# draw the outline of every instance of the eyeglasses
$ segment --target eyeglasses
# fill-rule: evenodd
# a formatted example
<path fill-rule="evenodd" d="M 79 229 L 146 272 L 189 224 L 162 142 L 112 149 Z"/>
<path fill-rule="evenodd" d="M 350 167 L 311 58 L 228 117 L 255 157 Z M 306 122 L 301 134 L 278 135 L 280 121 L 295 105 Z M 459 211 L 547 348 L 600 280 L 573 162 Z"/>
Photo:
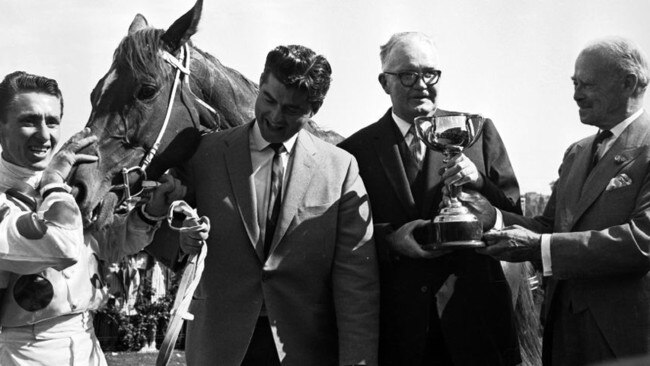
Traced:
<path fill-rule="evenodd" d="M 404 87 L 411 87 L 417 83 L 420 78 L 424 81 L 425 85 L 429 86 L 433 86 L 439 81 L 441 74 L 441 70 L 428 70 L 430 71 L 418 72 L 412 71 L 396 72 L 383 72 L 384 74 L 393 75 L 397 76 Z"/>

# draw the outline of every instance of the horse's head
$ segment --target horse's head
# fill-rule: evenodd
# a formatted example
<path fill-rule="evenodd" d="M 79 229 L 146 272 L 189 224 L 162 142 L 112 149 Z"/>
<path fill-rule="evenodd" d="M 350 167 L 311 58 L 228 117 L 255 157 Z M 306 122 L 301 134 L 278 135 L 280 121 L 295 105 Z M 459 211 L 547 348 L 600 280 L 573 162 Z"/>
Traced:
<path fill-rule="evenodd" d="M 96 163 L 79 166 L 70 180 L 77 198 L 86 226 L 94 224 L 99 228 L 111 223 L 115 208 L 123 203 L 129 191 L 132 195 L 140 191 L 145 172 L 148 179 L 155 180 L 168 169 L 179 165 L 193 154 L 203 132 L 238 125 L 251 120 L 257 87 L 237 72 L 222 65 L 214 58 L 191 45 L 189 39 L 196 31 L 201 12 L 202 0 L 198 0 L 193 8 L 180 18 L 167 31 L 149 27 L 144 17 L 137 14 L 127 34 L 116 50 L 111 68 L 97 84 L 91 95 L 92 111 L 87 125 L 98 138 L 98 143 L 85 152 L 96 154 L 100 158 Z"/>

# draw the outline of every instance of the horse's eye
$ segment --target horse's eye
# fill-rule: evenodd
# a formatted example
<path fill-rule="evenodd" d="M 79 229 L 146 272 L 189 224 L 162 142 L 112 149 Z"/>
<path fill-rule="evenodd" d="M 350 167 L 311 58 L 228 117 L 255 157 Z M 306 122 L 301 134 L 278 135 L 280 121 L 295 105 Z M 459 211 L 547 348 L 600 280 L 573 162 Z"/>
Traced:
<path fill-rule="evenodd" d="M 137 94 L 137 99 L 140 100 L 146 100 L 150 99 L 155 96 L 157 92 L 157 88 L 155 86 L 151 85 L 142 85 L 140 89 Z"/>

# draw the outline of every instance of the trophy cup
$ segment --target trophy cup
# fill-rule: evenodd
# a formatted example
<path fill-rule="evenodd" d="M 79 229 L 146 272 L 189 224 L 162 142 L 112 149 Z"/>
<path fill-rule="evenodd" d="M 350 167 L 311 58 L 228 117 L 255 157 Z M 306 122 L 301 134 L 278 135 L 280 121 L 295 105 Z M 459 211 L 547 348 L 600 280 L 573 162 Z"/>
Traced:
<path fill-rule="evenodd" d="M 414 121 L 416 136 L 430 149 L 442 153 L 444 157 L 445 164 L 471 145 L 481 136 L 484 119 L 480 115 L 472 114 L 455 113 L 442 116 L 432 116 L 434 115 L 416 117 Z M 458 186 L 452 185 L 447 187 L 450 194 L 450 201 L 447 206 L 441 209 L 439 215 L 432 220 L 435 228 L 435 237 L 432 249 L 463 248 L 472 248 L 485 246 L 481 239 L 483 230 L 481 222 L 463 206 L 457 197 L 462 188 Z"/>

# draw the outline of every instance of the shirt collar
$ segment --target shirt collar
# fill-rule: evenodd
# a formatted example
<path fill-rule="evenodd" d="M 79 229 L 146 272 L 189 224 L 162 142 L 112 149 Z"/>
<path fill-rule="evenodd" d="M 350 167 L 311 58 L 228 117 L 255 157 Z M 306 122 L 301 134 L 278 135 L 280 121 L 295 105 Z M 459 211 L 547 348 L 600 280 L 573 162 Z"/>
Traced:
<path fill-rule="evenodd" d="M 412 124 L 406 121 L 395 114 L 394 111 L 391 111 L 392 117 L 401 133 L 402 133 L 402 136 L 406 136 Z"/>
<path fill-rule="evenodd" d="M 257 121 L 255 121 L 250 131 L 250 135 L 251 147 L 252 148 L 258 151 L 261 151 L 267 148 L 271 144 L 264 139 L 259 128 Z M 287 140 L 282 143 L 284 146 L 287 152 L 291 152 L 295 144 L 297 139 L 298 133 L 296 133 Z"/>
<path fill-rule="evenodd" d="M 623 131 L 633 122 L 644 112 L 644 111 L 643 107 L 636 112 L 618 124 L 609 130 L 612 132 L 612 138 L 614 139 L 618 138 Z"/>
<path fill-rule="evenodd" d="M 3 158 L 0 158 L 0 188 L 5 190 L 14 187 L 19 183 L 26 183 L 33 188 L 37 187 L 40 181 L 42 175 L 42 171 L 37 171 L 10 163 Z"/>

